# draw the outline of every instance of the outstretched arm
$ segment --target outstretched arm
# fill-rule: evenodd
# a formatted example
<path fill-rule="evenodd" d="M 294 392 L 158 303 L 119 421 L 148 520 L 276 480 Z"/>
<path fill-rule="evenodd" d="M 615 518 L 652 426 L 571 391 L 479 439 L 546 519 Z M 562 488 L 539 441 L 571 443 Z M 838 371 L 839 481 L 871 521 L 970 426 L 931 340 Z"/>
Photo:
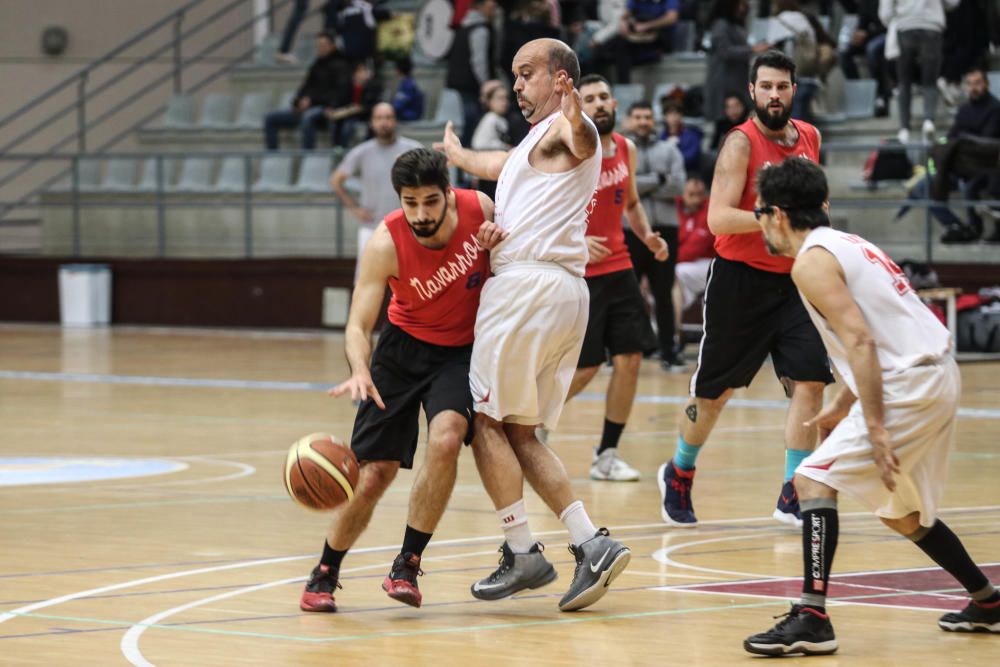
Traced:
<path fill-rule="evenodd" d="M 582 99 L 578 90 L 574 87 L 573 82 L 562 70 L 557 76 L 555 87 L 556 92 L 561 96 L 561 110 L 564 120 L 560 132 L 560 138 L 575 158 L 582 161 L 592 157 L 597 151 L 599 147 L 599 138 L 595 125 L 585 118 L 582 112 Z"/>
<path fill-rule="evenodd" d="M 446 125 L 443 141 L 434 143 L 433 148 L 443 152 L 447 155 L 449 163 L 465 171 L 481 178 L 494 181 L 498 179 L 509 153 L 504 151 L 476 151 L 463 147 L 459 138 L 454 131 L 453 124 L 450 120 Z"/>

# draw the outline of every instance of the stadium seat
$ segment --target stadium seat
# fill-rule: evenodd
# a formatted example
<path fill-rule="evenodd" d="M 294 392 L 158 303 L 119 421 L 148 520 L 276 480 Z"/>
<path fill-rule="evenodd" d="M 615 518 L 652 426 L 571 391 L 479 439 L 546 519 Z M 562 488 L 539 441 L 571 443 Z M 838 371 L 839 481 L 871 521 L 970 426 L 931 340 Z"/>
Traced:
<path fill-rule="evenodd" d="M 330 156 L 326 154 L 321 155 L 308 155 L 303 158 L 300 167 L 299 177 L 294 187 L 295 191 L 307 193 L 330 193 L 329 177 L 332 170 L 332 161 Z"/>
<path fill-rule="evenodd" d="M 139 192 L 155 192 L 157 188 L 156 157 L 145 159 L 143 167 L 143 173 L 140 182 L 135 186 L 135 190 Z M 176 169 L 176 159 L 172 158 L 163 159 L 163 184 L 165 191 L 173 182 L 173 176 Z"/>
<path fill-rule="evenodd" d="M 167 106 L 161 125 L 166 128 L 183 127 L 190 127 L 194 124 L 195 116 L 195 101 L 193 97 L 188 95 L 173 95 L 169 100 Z"/>
<path fill-rule="evenodd" d="M 197 157 L 186 157 L 183 161 L 178 182 L 172 186 L 168 186 L 168 190 L 183 192 L 207 192 L 211 190 L 212 178 L 213 158 Z"/>
<path fill-rule="evenodd" d="M 223 128 L 230 127 L 233 122 L 235 102 L 231 95 L 223 93 L 212 93 L 205 97 L 198 126 L 205 128 Z"/>
<path fill-rule="evenodd" d="M 263 119 L 266 113 L 271 110 L 272 98 L 271 93 L 263 92 L 255 92 L 245 95 L 242 99 L 234 126 L 244 129 L 259 129 L 263 124 Z"/>
<path fill-rule="evenodd" d="M 261 160 L 260 169 L 260 176 L 253 186 L 254 192 L 289 192 L 292 188 L 292 158 L 288 156 L 265 155 Z"/>
<path fill-rule="evenodd" d="M 450 120 L 453 122 L 456 129 L 460 129 L 464 127 L 464 116 L 462 99 L 460 93 L 455 90 L 446 88 L 441 90 L 434 118 L 435 123 L 443 124 Z"/>
<path fill-rule="evenodd" d="M 618 112 L 617 112 L 619 124 L 624 117 L 628 108 L 632 103 L 643 99 L 645 92 L 644 84 L 634 83 L 627 84 L 616 84 L 613 88 L 613 94 L 618 103 Z"/>
<path fill-rule="evenodd" d="M 844 85 L 844 92 L 845 98 L 844 111 L 848 119 L 870 118 L 874 116 L 874 108 L 877 92 L 877 82 L 872 79 L 857 79 L 855 80 L 845 80 Z"/>
<path fill-rule="evenodd" d="M 271 66 L 276 64 L 275 56 L 278 48 L 281 36 L 277 34 L 268 34 L 257 46 L 254 52 L 254 62 L 258 65 Z"/>
<path fill-rule="evenodd" d="M 243 192 L 246 188 L 246 172 L 245 168 L 246 164 L 245 158 L 241 156 L 228 156 L 223 159 L 218 178 L 215 185 L 215 190 L 222 192 Z"/>
<path fill-rule="evenodd" d="M 129 158 L 114 158 L 108 161 L 106 171 L 104 178 L 101 182 L 100 189 L 104 191 L 115 192 L 127 192 L 135 189 L 137 172 L 136 171 L 136 160 Z"/>

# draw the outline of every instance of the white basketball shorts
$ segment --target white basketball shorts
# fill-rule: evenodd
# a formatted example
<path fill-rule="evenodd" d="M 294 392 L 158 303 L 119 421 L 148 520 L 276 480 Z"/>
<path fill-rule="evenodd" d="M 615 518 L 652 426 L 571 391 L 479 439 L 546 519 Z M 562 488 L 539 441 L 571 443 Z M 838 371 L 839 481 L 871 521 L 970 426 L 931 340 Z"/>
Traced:
<path fill-rule="evenodd" d="M 675 277 L 681 288 L 682 294 L 682 308 L 686 309 L 699 297 L 705 292 L 707 281 L 708 271 L 713 259 L 707 258 L 702 258 L 693 261 L 678 263 L 675 268 Z"/>
<path fill-rule="evenodd" d="M 589 316 L 589 293 L 585 281 L 555 264 L 546 262 L 517 262 L 503 267 L 487 281 L 482 291 L 476 323 L 470 371 L 470 384 L 475 410 L 499 421 L 524 425 L 543 425 L 551 430 L 556 428 L 577 364 Z"/>
<path fill-rule="evenodd" d="M 860 401 L 856 402 L 848 415 L 816 450 L 800 464 L 796 473 L 825 484 L 856 499 L 883 518 L 898 519 L 919 511 L 921 525 L 928 527 L 934 523 L 946 480 L 948 459 L 951 449 L 960 389 L 960 376 L 956 362 L 948 357 L 933 364 L 919 366 L 883 377 L 883 390 L 885 398 L 885 424 L 900 462 L 900 473 L 895 475 L 896 491 L 890 492 L 883 484 L 873 458 Z"/>

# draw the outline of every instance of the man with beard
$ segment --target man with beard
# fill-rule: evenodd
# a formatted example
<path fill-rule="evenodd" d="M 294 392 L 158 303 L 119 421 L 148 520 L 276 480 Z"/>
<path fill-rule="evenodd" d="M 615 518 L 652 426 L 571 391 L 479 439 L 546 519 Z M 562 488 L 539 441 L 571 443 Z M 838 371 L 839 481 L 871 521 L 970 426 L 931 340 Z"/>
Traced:
<path fill-rule="evenodd" d="M 421 557 L 445 508 L 455 482 L 457 459 L 463 442 L 471 441 L 472 402 L 468 379 L 474 327 L 480 292 L 489 272 L 488 254 L 476 240 L 481 228 L 488 231 L 494 208 L 491 199 L 479 192 L 450 188 L 445 157 L 436 151 L 422 148 L 403 153 L 391 167 L 391 182 L 402 208 L 389 213 L 376 229 L 364 253 L 345 334 L 346 355 L 351 369 L 351 378 L 329 391 L 334 397 L 347 394 L 360 403 L 350 445 L 362 466 L 352 501 L 334 510 L 320 562 L 313 570 L 301 596 L 300 607 L 303 611 L 332 612 L 337 610 L 334 596 L 343 557 L 367 526 L 376 504 L 400 468 L 412 468 L 419 430 L 419 412 L 422 404 L 428 423 L 426 456 L 413 484 L 402 548 L 382 586 L 391 598 L 419 608 L 422 597 L 417 585 Z M 392 293 L 386 326 L 372 356 L 370 339 L 388 286 Z M 497 240 L 486 231 L 484 241 Z"/>
<path fill-rule="evenodd" d="M 761 169 L 757 179 L 758 199 L 753 213 L 759 219 L 769 251 L 794 261 L 791 278 L 844 383 L 839 393 L 820 413 L 810 417 L 809 424 L 818 426 L 823 442 L 800 466 L 795 476 L 802 507 L 803 580 L 801 598 L 774 628 L 746 639 L 743 646 L 749 653 L 769 655 L 834 653 L 839 647 L 826 609 L 830 572 L 839 537 L 838 495 L 843 493 L 864 504 L 891 529 L 906 537 L 959 582 L 971 598 L 963 610 L 942 615 L 937 623 L 944 631 L 1000 633 L 1000 595 L 949 527 L 936 517 L 944 489 L 961 388 L 960 371 L 950 353 L 950 333 L 921 301 L 902 272 L 878 247 L 855 235 L 831 229 L 825 206 L 829 190 L 821 168 L 805 159 L 790 158 L 783 163 Z"/>
<path fill-rule="evenodd" d="M 476 413 L 473 450 L 481 479 L 494 504 L 505 537 L 498 569 L 472 586 L 473 597 L 495 600 L 552 583 L 558 575 L 530 531 L 523 493 L 525 478 L 568 529 L 576 567 L 571 585 L 558 604 L 561 611 L 579 610 L 598 601 L 630 561 L 630 550 L 592 522 L 581 501 L 575 498 L 566 469 L 553 451 L 535 437 L 536 427 L 557 427 L 587 327 L 589 294 L 583 278 L 587 262 L 586 217 L 600 174 L 599 138 L 595 126 L 582 112 L 580 92 L 574 87 L 581 73 L 576 55 L 563 41 L 538 38 L 522 46 L 513 59 L 514 91 L 524 118 L 534 125 L 524 140 L 512 151 L 477 152 L 463 148 L 450 122 L 440 145 L 453 165 L 482 178 L 497 181 L 496 226 L 510 235 L 490 252 L 494 276 L 485 287 L 477 317 L 470 378 Z"/>
<path fill-rule="evenodd" d="M 735 388 L 748 386 L 769 354 L 772 358 L 774 370 L 790 401 L 785 430 L 785 479 L 773 517 L 789 525 L 802 525 L 799 504 L 791 479 L 797 466 L 815 448 L 816 428 L 803 423 L 819 411 L 825 385 L 833 381 L 823 344 L 789 278 L 792 259 L 769 255 L 753 212 L 756 199 L 755 174 L 761 166 L 780 163 L 790 156 L 819 161 L 820 135 L 814 126 L 789 118 L 795 91 L 795 63 L 779 51 L 768 51 L 756 58 L 750 70 L 749 92 L 757 114 L 731 131 L 723 144 L 716 166 L 708 214 L 708 225 L 714 235 L 717 258 L 712 261 L 704 298 L 704 330 L 696 369 L 690 381 L 691 396 L 683 411 L 675 456 L 659 468 L 658 479 L 662 500 L 661 516 L 668 524 L 690 528 L 697 523 L 690 496 L 697 456 Z"/>
<path fill-rule="evenodd" d="M 603 158 L 598 186 L 588 217 L 586 238 L 589 254 L 585 277 L 590 297 L 589 318 L 582 348 L 567 400 L 583 390 L 610 356 L 613 370 L 606 397 L 606 410 L 601 441 L 593 456 L 590 473 L 591 479 L 605 481 L 637 481 L 640 473 L 618 456 L 617 446 L 634 401 L 648 320 L 621 223 L 623 214 L 636 236 L 659 263 L 665 261 L 668 255 L 667 243 L 651 229 L 638 196 L 636 181 L 637 149 L 632 141 L 614 131 L 618 103 L 612 96 L 610 84 L 603 76 L 591 74 L 583 77 L 579 85 L 583 112 L 594 122 L 600 138 Z"/>
<path fill-rule="evenodd" d="M 397 135 L 398 126 L 395 112 L 391 104 L 382 102 L 373 107 L 370 122 L 374 137 L 356 146 L 349 151 L 331 175 L 330 182 L 332 188 L 346 208 L 358 220 L 357 257 L 360 258 L 379 221 L 398 207 L 398 194 L 388 177 L 397 158 L 405 152 L 423 146 L 418 141 Z M 361 180 L 360 201 L 358 203 L 344 185 L 350 177 L 357 177 Z M 355 272 L 355 283 L 359 277 L 360 261 Z"/>

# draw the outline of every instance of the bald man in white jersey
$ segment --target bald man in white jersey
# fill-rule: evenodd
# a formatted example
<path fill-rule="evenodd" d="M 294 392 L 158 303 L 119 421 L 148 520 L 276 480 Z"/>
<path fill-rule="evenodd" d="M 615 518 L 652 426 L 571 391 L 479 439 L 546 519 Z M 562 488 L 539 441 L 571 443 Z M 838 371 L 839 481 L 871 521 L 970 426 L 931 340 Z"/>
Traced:
<path fill-rule="evenodd" d="M 574 86 L 581 76 L 576 55 L 564 42 L 543 38 L 523 45 L 513 60 L 514 88 L 520 110 L 533 127 L 521 144 L 509 152 L 474 152 L 462 147 L 449 122 L 441 148 L 454 165 L 481 178 L 498 181 L 495 225 L 486 224 L 479 240 L 489 247 L 495 239 L 502 239 L 491 250 L 492 277 L 484 286 L 477 318 L 469 381 L 476 411 L 473 451 L 482 481 L 495 505 L 505 536 L 499 569 L 472 585 L 472 594 L 479 599 L 498 599 L 552 582 L 558 575 L 532 536 L 523 499 L 524 478 L 567 527 L 577 564 L 571 586 L 558 605 L 564 611 L 581 609 L 598 601 L 629 562 L 631 550 L 609 536 L 606 528 L 597 529 L 573 493 L 567 473 L 558 457 L 534 436 L 536 426 L 555 429 L 572 380 L 588 323 L 589 293 L 583 277 L 589 254 L 585 237 L 587 210 L 592 204 L 600 172 L 601 158 L 597 129 L 581 110 L 581 96 Z"/>
<path fill-rule="evenodd" d="M 960 392 L 960 372 L 950 353 L 950 334 L 913 291 L 904 273 L 878 248 L 860 237 L 831 229 L 825 206 L 829 190 L 821 168 L 805 159 L 795 157 L 758 171 L 756 214 L 770 254 L 794 258 L 791 277 L 843 383 L 840 394 L 806 425 L 819 428 L 822 444 L 797 467 L 794 482 L 800 500 L 803 523 L 803 585 L 801 599 L 773 629 L 747 638 L 743 646 L 748 652 L 767 655 L 832 653 L 839 648 L 826 608 L 830 569 L 838 541 L 837 496 L 842 492 L 867 506 L 890 528 L 908 538 L 961 584 L 972 598 L 963 610 L 942 615 L 937 624 L 946 631 L 1000 633 L 1000 594 L 972 560 L 957 536 L 936 515 L 943 491 Z"/>

